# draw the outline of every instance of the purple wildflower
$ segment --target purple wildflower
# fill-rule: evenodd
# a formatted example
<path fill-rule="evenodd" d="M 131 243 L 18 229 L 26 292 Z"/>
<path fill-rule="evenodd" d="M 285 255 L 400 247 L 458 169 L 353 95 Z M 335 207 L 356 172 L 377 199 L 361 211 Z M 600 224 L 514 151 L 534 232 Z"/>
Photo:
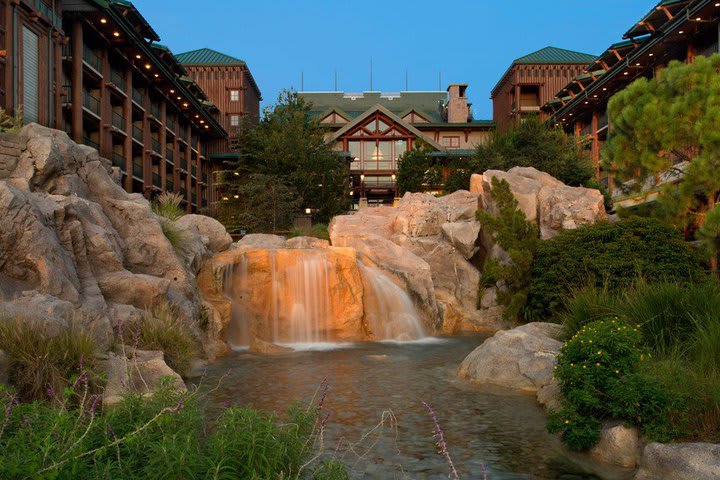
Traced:
<path fill-rule="evenodd" d="M 117 438 L 117 437 L 110 423 L 107 423 L 107 429 L 108 433 L 114 442 Z"/>
<path fill-rule="evenodd" d="M 446 459 L 449 468 L 451 472 L 450 477 L 456 480 L 460 480 L 458 474 L 451 459 L 445 438 L 437 416 L 431 405 L 423 401 L 422 403 L 427 409 L 434 424 L 433 436 L 434 436 L 436 444 L 438 448 L 438 453 L 442 455 Z"/>

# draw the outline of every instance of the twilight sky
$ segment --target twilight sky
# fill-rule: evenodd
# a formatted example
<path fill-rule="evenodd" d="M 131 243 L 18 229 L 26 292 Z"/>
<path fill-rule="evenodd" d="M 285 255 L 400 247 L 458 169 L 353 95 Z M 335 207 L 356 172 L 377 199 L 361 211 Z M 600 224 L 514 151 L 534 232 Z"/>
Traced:
<path fill-rule="evenodd" d="M 338 91 L 361 91 L 370 89 L 370 61 L 373 65 L 373 90 L 398 91 L 405 89 L 405 73 L 407 68 L 410 90 L 437 90 L 440 71 L 444 90 L 449 82 L 469 83 L 468 93 L 477 119 L 492 118 L 490 91 L 514 59 L 546 46 L 555 46 L 597 55 L 612 43 L 618 41 L 627 30 L 656 4 L 658 0 L 607 0 L 591 2 L 571 0 L 456 0 L 451 2 L 423 0 L 369 0 L 348 2 L 344 0 L 204 0 L 134 0 L 134 4 L 152 25 L 166 45 L 175 53 L 206 47 L 246 60 L 263 94 L 265 105 L 273 103 L 283 88 L 301 89 L 301 74 L 304 70 L 304 88 L 309 91 L 334 90 L 334 71 L 338 77 Z"/>

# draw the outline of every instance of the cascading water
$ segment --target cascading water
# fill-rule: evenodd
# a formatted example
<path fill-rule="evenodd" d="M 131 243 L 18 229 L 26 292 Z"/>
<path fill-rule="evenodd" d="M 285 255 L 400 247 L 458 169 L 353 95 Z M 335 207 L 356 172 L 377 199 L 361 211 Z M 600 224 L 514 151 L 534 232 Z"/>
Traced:
<path fill-rule="evenodd" d="M 358 261 L 356 271 L 354 262 L 337 267 L 328 257 L 328 249 L 305 249 L 258 250 L 240 255 L 236 261 L 225 269 L 223 276 L 224 293 L 231 302 L 231 318 L 227 333 L 228 344 L 239 350 L 250 345 L 252 338 L 259 338 L 276 344 L 296 346 L 348 340 L 338 330 L 352 325 L 332 316 L 342 310 L 340 306 L 348 302 L 348 295 L 356 301 L 356 340 L 365 337 L 361 323 L 363 315 L 372 339 L 405 341 L 425 338 L 425 332 L 417 312 L 408 294 L 380 270 Z M 353 285 L 357 294 L 348 293 L 348 288 Z M 354 282 L 347 280 L 348 275 L 353 276 Z"/>
<path fill-rule="evenodd" d="M 425 331 L 417 311 L 409 295 L 387 275 L 379 269 L 357 262 L 364 278 L 364 282 L 367 286 L 364 297 L 365 317 L 368 325 L 377 340 L 390 340 L 405 341 L 416 340 L 426 337 Z"/>

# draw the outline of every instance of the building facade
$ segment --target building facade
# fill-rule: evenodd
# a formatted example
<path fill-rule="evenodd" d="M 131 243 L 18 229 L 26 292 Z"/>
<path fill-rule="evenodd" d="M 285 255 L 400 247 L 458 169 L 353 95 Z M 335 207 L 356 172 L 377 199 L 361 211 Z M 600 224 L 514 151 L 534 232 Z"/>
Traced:
<path fill-rule="evenodd" d="M 205 48 L 175 55 L 178 60 L 187 70 L 189 75 L 208 96 L 210 100 L 219 109 L 219 119 L 223 127 L 229 134 L 229 139 L 223 139 L 210 145 L 210 154 L 222 154 L 232 150 L 232 142 L 242 122 L 247 121 L 254 123 L 259 122 L 260 112 L 261 92 L 245 62 L 241 60 L 211 49 Z"/>
<path fill-rule="evenodd" d="M 494 127 L 492 121 L 474 120 L 466 94 L 467 84 L 451 84 L 446 91 L 424 92 L 395 92 L 391 93 L 371 92 L 299 92 L 300 96 L 312 104 L 312 113 L 326 130 L 326 140 L 339 155 L 349 161 L 352 196 L 356 205 L 373 205 L 393 203 L 398 194 L 396 183 L 397 161 L 402 154 L 422 144 L 429 146 L 438 159 L 469 155 L 474 147 L 485 140 Z"/>
<path fill-rule="evenodd" d="M 607 116 L 607 106 L 610 98 L 639 77 L 653 78 L 672 60 L 692 62 L 696 56 L 712 54 L 718 52 L 720 4 L 717 0 L 662 0 L 646 15 L 631 27 L 620 42 L 610 45 L 601 55 L 586 66 L 582 73 L 573 79 L 558 92 L 555 98 L 546 103 L 542 109 L 549 115 L 549 121 L 562 127 L 570 134 L 575 135 L 584 146 L 589 157 L 595 166 L 597 175 L 612 191 L 615 187 L 612 177 L 604 174 L 601 168 L 600 161 L 602 147 L 612 126 Z M 629 206 L 638 200 L 633 198 L 619 199 L 616 204 Z"/>
<path fill-rule="evenodd" d="M 123 0 L 0 0 L 0 105 L 9 113 L 22 111 L 25 123 L 35 122 L 67 132 L 74 141 L 94 147 L 122 171 L 122 183 L 127 191 L 142 192 L 148 199 L 165 190 L 182 194 L 186 211 L 198 211 L 209 207 L 218 198 L 213 173 L 222 167 L 211 159 L 209 148 L 227 145 L 228 133 L 223 114 L 168 48 L 158 43 L 161 39 L 131 2 Z"/>
<path fill-rule="evenodd" d="M 546 116 L 541 109 L 542 105 L 554 98 L 555 94 L 571 80 L 584 71 L 587 64 L 594 60 L 595 56 L 583 53 L 552 47 L 547 47 L 514 60 L 508 69 L 490 93 L 493 104 L 493 119 L 499 131 L 505 131 L 520 120 L 523 116 L 532 115 L 538 115 L 544 120 Z"/>

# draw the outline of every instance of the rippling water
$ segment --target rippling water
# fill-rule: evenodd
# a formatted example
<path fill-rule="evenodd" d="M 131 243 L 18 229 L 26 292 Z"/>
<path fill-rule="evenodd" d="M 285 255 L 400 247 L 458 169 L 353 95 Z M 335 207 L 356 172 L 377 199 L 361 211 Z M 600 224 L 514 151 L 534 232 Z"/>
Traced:
<path fill-rule="evenodd" d="M 325 405 L 331 412 L 325 437 L 326 451 L 337 453 L 352 469 L 353 478 L 374 479 L 448 479 L 448 468 L 443 458 L 437 454 L 432 435 L 433 423 L 421 402 L 425 401 L 432 405 L 443 428 L 452 458 L 462 479 L 483 479 L 483 465 L 487 465 L 487 479 L 623 479 L 632 477 L 631 472 L 609 469 L 593 463 L 585 456 L 568 452 L 556 437 L 547 433 L 544 426 L 545 416 L 533 397 L 499 389 L 468 384 L 455 378 L 455 373 L 463 358 L 482 342 L 483 337 L 471 336 L 406 343 L 372 343 L 345 345 L 336 350 L 311 350 L 273 357 L 238 352 L 211 365 L 205 385 L 215 385 L 222 376 L 227 374 L 219 388 L 210 394 L 208 408 L 212 417 L 227 403 L 281 412 L 296 401 L 308 403 L 324 378 L 328 378 L 329 390 Z M 395 429 L 387 421 L 385 427 L 372 430 L 380 421 L 384 412 L 392 412 L 397 422 Z M 355 444 L 352 452 L 346 448 L 348 443 Z"/>

